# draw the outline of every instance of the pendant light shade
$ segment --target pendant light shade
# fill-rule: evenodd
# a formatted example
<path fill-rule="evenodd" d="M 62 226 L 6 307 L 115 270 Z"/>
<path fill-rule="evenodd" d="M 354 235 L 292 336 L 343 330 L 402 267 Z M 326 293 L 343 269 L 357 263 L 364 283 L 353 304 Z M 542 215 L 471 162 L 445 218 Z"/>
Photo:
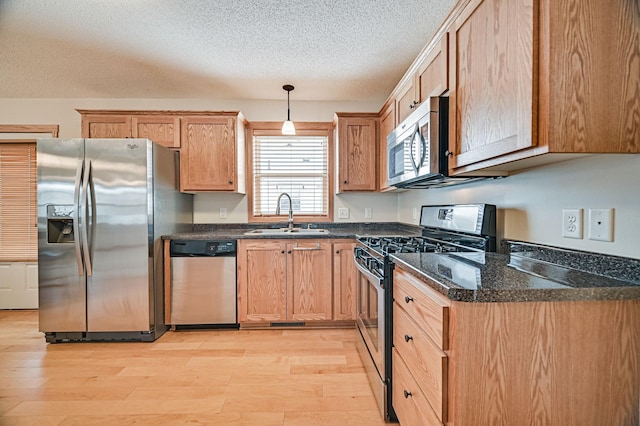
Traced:
<path fill-rule="evenodd" d="M 283 123 L 282 130 L 282 135 L 295 135 L 296 133 L 294 123 L 290 119 L 290 104 L 289 95 L 292 90 L 294 90 L 294 86 L 290 85 L 284 85 L 283 88 L 287 93 L 287 120 Z"/>

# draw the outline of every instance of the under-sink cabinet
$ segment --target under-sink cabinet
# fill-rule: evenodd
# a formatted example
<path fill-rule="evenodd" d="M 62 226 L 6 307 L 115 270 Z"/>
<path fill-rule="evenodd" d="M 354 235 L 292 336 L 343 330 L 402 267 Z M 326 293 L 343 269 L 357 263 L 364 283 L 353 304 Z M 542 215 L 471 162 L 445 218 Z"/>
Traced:
<path fill-rule="evenodd" d="M 355 273 L 349 269 L 355 269 L 350 249 L 352 242 L 334 242 L 328 239 L 240 239 L 238 243 L 238 316 L 241 326 L 281 326 L 328 325 L 340 320 L 351 320 L 355 314 Z"/>
<path fill-rule="evenodd" d="M 640 366 L 640 300 L 537 301 L 533 302 L 468 302 L 452 301 L 437 290 L 439 284 L 423 275 L 397 265 L 394 274 L 394 298 L 393 405 L 402 426 L 451 424 L 460 425 L 514 425 L 518 424 L 571 425 L 637 425 L 640 418 L 638 409 Z"/>

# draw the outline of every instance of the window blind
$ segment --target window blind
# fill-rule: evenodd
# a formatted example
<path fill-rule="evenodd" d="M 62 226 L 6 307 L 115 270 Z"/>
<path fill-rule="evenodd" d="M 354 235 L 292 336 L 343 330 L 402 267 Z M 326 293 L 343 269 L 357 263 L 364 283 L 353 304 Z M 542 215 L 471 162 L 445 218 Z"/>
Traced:
<path fill-rule="evenodd" d="M 285 191 L 292 197 L 294 214 L 328 216 L 328 138 L 324 136 L 253 136 L 253 216 L 275 215 L 279 195 Z M 281 197 L 281 215 L 289 211 L 289 201 L 287 197 Z"/>
<path fill-rule="evenodd" d="M 36 143 L 0 143 L 0 261 L 4 262 L 19 261 L 37 261 L 37 178 Z"/>

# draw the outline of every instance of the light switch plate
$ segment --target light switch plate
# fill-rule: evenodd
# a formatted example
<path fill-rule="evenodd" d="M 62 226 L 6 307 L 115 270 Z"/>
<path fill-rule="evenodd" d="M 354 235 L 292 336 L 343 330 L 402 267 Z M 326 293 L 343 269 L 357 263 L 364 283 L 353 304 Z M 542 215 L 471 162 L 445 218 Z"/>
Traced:
<path fill-rule="evenodd" d="M 339 208 L 338 211 L 338 218 L 341 219 L 348 219 L 349 217 L 349 209 L 347 208 Z"/>
<path fill-rule="evenodd" d="M 227 209 L 225 208 L 220 208 L 219 211 L 219 218 L 224 219 L 228 218 L 227 217 Z"/>

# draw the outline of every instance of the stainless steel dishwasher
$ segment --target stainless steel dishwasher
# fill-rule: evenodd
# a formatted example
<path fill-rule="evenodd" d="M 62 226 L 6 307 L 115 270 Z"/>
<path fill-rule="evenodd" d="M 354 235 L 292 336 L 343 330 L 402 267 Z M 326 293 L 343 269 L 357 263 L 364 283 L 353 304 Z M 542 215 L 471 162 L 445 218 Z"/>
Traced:
<path fill-rule="evenodd" d="M 235 240 L 172 240 L 170 244 L 171 268 L 171 285 L 170 322 L 171 326 L 186 325 L 200 325 L 230 327 L 237 327 L 237 307 L 236 262 L 237 245 Z"/>

